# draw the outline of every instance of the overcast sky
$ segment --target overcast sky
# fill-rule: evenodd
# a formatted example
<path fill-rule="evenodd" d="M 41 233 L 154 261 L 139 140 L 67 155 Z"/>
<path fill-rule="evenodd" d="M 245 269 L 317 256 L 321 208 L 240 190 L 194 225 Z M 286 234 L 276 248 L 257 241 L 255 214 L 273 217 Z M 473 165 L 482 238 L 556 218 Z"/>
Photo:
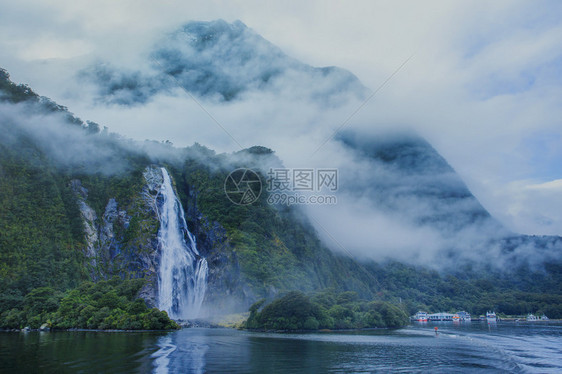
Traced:
<path fill-rule="evenodd" d="M 562 235 L 562 2 L 556 1 L 338 1 L 285 1 L 270 4 L 262 1 L 54 1 L 0 0 L 0 66 L 8 70 L 14 81 L 29 84 L 40 94 L 51 97 L 83 119 L 91 119 L 129 137 L 168 139 L 181 146 L 197 141 L 223 151 L 238 149 L 187 97 L 181 95 L 136 109 L 101 108 L 80 99 L 74 73 L 93 61 L 110 61 L 126 66 L 142 64 L 142 55 L 167 32 L 190 20 L 238 19 L 291 56 L 313 66 L 338 66 L 351 71 L 371 90 L 375 90 L 409 57 L 414 56 L 346 126 L 351 129 L 387 124 L 407 125 L 417 130 L 447 159 L 486 208 L 510 229 L 520 233 Z M 222 122 L 248 121 L 249 116 L 260 114 L 246 102 L 225 112 L 210 105 Z M 169 124 L 175 116 L 187 116 L 199 123 L 206 123 L 206 129 L 187 134 L 176 126 L 153 126 L 164 117 Z M 333 129 L 337 128 L 355 108 L 347 108 L 331 118 L 322 118 Z M 288 145 L 272 142 L 265 136 L 263 144 L 277 146 L 280 156 L 290 158 L 291 147 L 299 148 L 298 141 Z M 315 117 L 315 113 L 299 108 L 300 121 Z M 238 135 L 243 139 L 250 130 L 246 128 Z M 263 112 L 274 111 L 269 105 L 263 105 Z"/>

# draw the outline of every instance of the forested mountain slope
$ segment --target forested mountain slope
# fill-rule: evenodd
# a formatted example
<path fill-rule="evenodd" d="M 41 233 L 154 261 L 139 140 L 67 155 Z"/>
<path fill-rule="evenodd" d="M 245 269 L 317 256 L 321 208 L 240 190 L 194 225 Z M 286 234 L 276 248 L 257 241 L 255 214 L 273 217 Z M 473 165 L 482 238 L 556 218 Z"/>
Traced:
<path fill-rule="evenodd" d="M 506 255 L 523 244 L 551 254 L 556 261 L 513 262 L 514 266 L 503 270 L 464 262 L 462 267 L 436 270 L 383 260 L 361 262 L 348 256 L 331 252 L 320 240 L 313 227 L 299 208 L 268 204 L 266 191 L 251 205 L 233 205 L 224 192 L 225 177 L 235 168 L 246 167 L 257 171 L 264 185 L 268 167 L 283 164 L 270 149 L 255 146 L 232 154 L 219 154 L 199 144 L 180 149 L 165 143 L 131 141 L 109 132 L 96 123 L 82 121 L 65 108 L 37 95 L 29 87 L 12 83 L 6 71 L 0 70 L 0 207 L 0 315 L 8 319 L 26 310 L 26 302 L 44 286 L 55 310 L 64 295 L 86 281 L 112 280 L 114 286 L 127 279 L 143 279 L 136 289 L 149 306 L 156 306 L 159 258 L 158 232 L 159 228 L 158 214 L 154 204 L 158 183 L 149 177 L 155 167 L 165 167 L 172 177 L 175 191 L 181 200 L 189 230 L 195 237 L 198 249 L 209 265 L 207 292 L 203 306 L 206 314 L 243 310 L 261 298 L 271 299 L 292 289 L 309 292 L 327 289 L 356 292 L 361 298 L 387 300 L 401 304 L 410 313 L 421 307 L 429 309 L 470 309 L 477 313 L 492 308 L 504 313 L 523 313 L 540 310 L 552 317 L 562 317 L 560 249 L 560 238 L 511 235 L 495 242 Z M 436 155 L 434 165 L 449 182 L 447 189 L 440 189 L 443 183 L 426 178 L 416 189 L 405 190 L 401 196 L 414 194 L 435 202 L 445 198 L 463 202 L 463 210 L 447 210 L 438 215 L 413 217 L 420 223 L 449 228 L 451 214 L 457 224 L 492 220 L 467 189 L 450 175 L 454 172 Z M 412 169 L 418 162 L 415 150 L 426 147 L 422 140 L 395 141 L 372 145 L 359 143 L 349 136 L 340 140 L 360 152 L 375 149 L 369 156 L 379 162 Z M 396 185 L 382 185 L 370 194 L 396 190 Z M 400 200 L 395 199 L 389 209 L 401 209 Z"/>

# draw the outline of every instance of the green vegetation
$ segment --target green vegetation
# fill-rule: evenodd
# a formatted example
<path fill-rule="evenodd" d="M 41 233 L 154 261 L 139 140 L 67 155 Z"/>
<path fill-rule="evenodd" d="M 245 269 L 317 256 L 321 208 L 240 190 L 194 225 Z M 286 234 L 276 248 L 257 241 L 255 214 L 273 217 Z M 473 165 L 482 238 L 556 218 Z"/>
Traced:
<path fill-rule="evenodd" d="M 32 90 L 29 86 L 21 84 L 18 85 L 10 81 L 10 76 L 6 70 L 0 68 L 0 101 L 6 101 L 14 103 L 31 100 L 38 100 L 39 96 L 35 93 Z"/>
<path fill-rule="evenodd" d="M 11 81 L 9 73 L 4 69 L 0 68 L 0 102 L 19 103 L 29 103 L 37 105 L 33 109 L 34 111 L 46 113 L 52 113 L 56 112 L 62 115 L 69 124 L 80 126 L 86 128 L 89 126 L 79 118 L 75 117 L 66 107 L 57 104 L 48 98 L 40 96 L 33 91 L 28 85 L 22 84 L 16 84 Z M 94 125 L 89 129 L 91 130 L 99 125 L 92 123 Z"/>
<path fill-rule="evenodd" d="M 559 286 L 562 282 L 562 267 L 554 263 L 546 264 L 544 269 L 532 269 L 527 266 L 520 266 L 502 271 L 492 268 L 476 270 L 459 268 L 454 274 L 442 274 L 424 267 L 407 265 L 395 262 L 381 264 L 373 263 L 366 265 L 380 283 L 382 290 L 377 296 L 383 299 L 396 302 L 402 300 L 411 316 L 419 309 L 432 312 L 445 311 L 454 312 L 465 309 L 474 315 L 484 314 L 488 309 L 508 315 L 525 315 L 529 313 L 545 314 L 550 318 L 562 319 L 562 290 Z"/>
<path fill-rule="evenodd" d="M 85 280 L 87 276 L 82 265 L 84 260 L 83 253 L 79 249 L 84 247 L 84 236 L 81 216 L 74 196 L 68 184 L 68 180 L 51 165 L 32 144 L 26 144 L 23 140 L 17 150 L 0 143 L 0 221 L 0 314 L 4 309 L 4 304 L 10 304 L 16 300 L 22 301 L 25 294 L 38 287 L 49 286 L 61 290 L 77 286 L 80 281 Z"/>
<path fill-rule="evenodd" d="M 263 186 L 266 186 L 265 172 L 261 171 L 268 159 L 275 157 L 269 149 L 266 153 L 263 147 L 254 147 L 231 156 L 232 160 L 225 162 L 225 155 L 216 155 L 211 151 L 197 145 L 190 150 L 198 156 L 188 157 L 182 169 L 172 169 L 174 177 L 178 184 L 178 191 L 183 205 L 187 209 L 195 203 L 198 210 L 212 222 L 218 222 L 226 231 L 230 246 L 227 250 L 231 250 L 238 262 L 245 281 L 249 283 L 258 297 L 268 297 L 273 290 L 284 292 L 298 289 L 306 292 L 329 288 L 334 288 L 341 291 L 352 290 L 367 298 L 372 297 L 372 290 L 379 289 L 374 277 L 350 258 L 335 254 L 323 245 L 319 239 L 315 230 L 297 207 L 273 206 L 267 203 L 267 193 L 264 188 L 259 200 L 250 205 L 234 205 L 224 193 L 224 180 L 232 170 L 241 167 L 248 167 L 260 174 Z M 245 161 L 234 162 L 238 157 Z M 208 167 L 215 164 L 216 168 Z"/>
<path fill-rule="evenodd" d="M 157 309 L 149 309 L 143 299 L 136 298 L 145 281 L 141 279 L 124 280 L 115 277 L 108 281 L 101 281 L 96 283 L 85 282 L 75 289 L 62 293 L 50 287 L 41 287 L 33 290 L 24 297 L 23 303 L 0 314 L 0 328 L 19 329 L 28 326 L 32 328 L 38 328 L 46 323 L 50 328 L 57 329 L 82 328 L 93 329 L 157 330 L 170 329 L 177 329 L 178 325 L 164 312 Z"/>
<path fill-rule="evenodd" d="M 118 138 L 99 132 L 99 125 L 92 123 L 85 124 L 62 107 L 34 93 L 28 86 L 12 84 L 6 71 L 0 69 L 0 102 L 29 104 L 29 113 L 43 113 L 56 112 L 61 114 L 69 129 L 69 135 L 78 135 L 75 130 L 84 131 L 84 140 L 89 140 L 95 149 L 104 150 L 104 158 L 93 154 L 79 162 L 67 162 L 51 158 L 47 147 L 43 147 L 39 140 L 51 141 L 48 137 L 38 138 L 32 131 L 9 120 L 0 122 L 0 131 L 10 135 L 1 138 L 0 147 L 0 327 L 19 328 L 25 326 L 37 327 L 47 321 L 55 328 L 85 327 L 92 328 L 162 329 L 171 327 L 169 319 L 159 311 L 146 309 L 142 300 L 135 301 L 138 310 L 134 310 L 130 296 L 121 292 L 122 287 L 131 287 L 130 281 L 102 281 L 95 284 L 82 282 L 91 279 L 105 279 L 115 274 L 125 279 L 143 276 L 143 269 L 130 265 L 139 263 L 134 256 L 139 250 L 139 242 L 157 231 L 157 222 L 138 206 L 138 197 L 143 184 L 142 171 L 150 162 L 144 154 L 128 150 Z M 96 258 L 94 270 L 84 252 L 86 245 L 83 219 L 80 213 L 77 194 L 71 188 L 72 179 L 79 179 L 88 191 L 87 203 L 96 211 L 98 225 L 110 198 L 117 199 L 121 210 L 125 206 L 131 216 L 131 226 L 115 225 L 115 251 L 103 254 Z M 87 296 L 89 286 L 104 294 L 114 288 L 120 299 L 118 304 L 110 306 L 96 299 L 98 295 Z M 82 315 L 76 316 L 64 309 L 70 302 Z"/>
<path fill-rule="evenodd" d="M 85 242 L 84 227 L 76 195 L 71 188 L 71 179 L 81 179 L 89 194 L 87 201 L 96 211 L 99 223 L 109 198 L 117 198 L 120 204 L 133 208 L 134 202 L 131 196 L 138 196 L 142 185 L 142 172 L 126 172 L 111 176 L 99 173 L 87 174 L 55 165 L 23 131 L 5 129 L 14 137 L 14 144 L 0 142 L 0 314 L 13 304 L 23 302 L 24 295 L 39 287 L 50 287 L 62 292 L 75 287 L 81 282 L 89 279 L 90 274 L 109 276 L 119 274 L 129 277 L 125 254 L 116 259 L 107 254 L 106 258 L 97 259 L 97 269 L 90 269 L 84 254 Z M 132 224 L 127 232 L 124 227 L 116 227 L 122 231 L 116 233 L 118 241 L 127 238 L 121 252 L 126 254 L 136 250 L 135 244 L 144 236 L 139 234 L 140 226 Z M 130 209 L 133 223 L 137 223 L 140 218 L 147 220 L 146 213 L 140 210 Z M 156 229 L 152 227 L 143 234 L 150 235 Z M 136 161 L 139 165 L 143 158 L 136 157 Z"/>
<path fill-rule="evenodd" d="M 400 307 L 387 302 L 360 300 L 356 292 L 349 292 L 337 293 L 332 290 L 326 290 L 314 294 L 310 297 L 298 291 L 292 291 L 281 297 L 276 299 L 259 311 L 265 300 L 261 300 L 250 307 L 250 316 L 243 327 L 250 329 L 277 330 L 307 330 L 330 329 L 381 328 L 394 328 L 401 327 L 409 323 L 408 315 Z"/>
<path fill-rule="evenodd" d="M 271 152 L 267 153 L 261 148 L 254 156 L 254 164 L 248 156 L 243 163 L 233 165 L 224 161 L 224 155 L 217 155 L 202 146 L 194 146 L 199 156 L 190 158 L 185 162 L 183 170 L 175 170 L 175 177 L 185 208 L 196 201 L 198 209 L 207 217 L 221 224 L 226 230 L 243 275 L 261 297 L 271 297 L 270 291 L 286 292 L 297 289 L 307 292 L 330 288 L 340 291 L 355 291 L 362 298 L 398 303 L 402 302 L 409 316 L 420 309 L 431 311 L 451 311 L 466 310 L 474 314 L 481 314 L 491 309 L 509 314 L 544 313 L 551 318 L 562 318 L 562 267 L 557 263 L 545 264 L 544 269 L 515 266 L 501 271 L 492 267 L 477 270 L 467 266 L 444 272 L 439 272 L 423 266 L 416 266 L 395 262 L 372 262 L 358 265 L 356 260 L 333 253 L 323 246 L 312 226 L 304 220 L 296 207 L 273 207 L 266 202 L 267 194 L 263 193 L 259 200 L 250 206 L 234 206 L 226 197 L 223 191 L 224 180 L 230 171 L 238 167 L 247 167 L 260 171 L 260 157 L 272 157 Z M 213 169 L 206 165 L 224 165 L 228 165 Z M 261 184 L 266 185 L 265 177 Z"/>

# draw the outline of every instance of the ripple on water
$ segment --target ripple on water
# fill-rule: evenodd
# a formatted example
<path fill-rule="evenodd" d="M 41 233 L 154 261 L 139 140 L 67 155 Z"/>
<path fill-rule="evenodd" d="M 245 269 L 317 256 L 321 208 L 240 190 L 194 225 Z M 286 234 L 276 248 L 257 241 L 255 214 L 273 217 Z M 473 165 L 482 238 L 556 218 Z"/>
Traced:
<path fill-rule="evenodd" d="M 562 329 L 543 326 L 499 325 L 493 328 L 475 323 L 467 326 L 440 325 L 438 335 L 433 330 L 433 326 L 413 327 L 397 330 L 381 330 L 353 332 L 296 334 L 263 334 L 225 329 L 188 329 L 162 334 L 140 333 L 28 333 L 0 333 L 0 372 L 21 373 L 45 372 L 62 373 L 72 372 L 93 373 L 103 372 L 122 373 L 138 372 L 173 373 L 305 373 L 429 372 L 435 373 L 474 372 L 521 372 L 562 373 Z"/>

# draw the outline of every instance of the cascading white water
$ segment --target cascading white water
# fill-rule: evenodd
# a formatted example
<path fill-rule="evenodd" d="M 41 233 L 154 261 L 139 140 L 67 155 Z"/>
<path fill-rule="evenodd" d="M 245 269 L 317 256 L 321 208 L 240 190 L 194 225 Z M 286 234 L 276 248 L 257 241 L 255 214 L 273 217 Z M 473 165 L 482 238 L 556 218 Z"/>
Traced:
<path fill-rule="evenodd" d="M 187 228 L 183 208 L 173 189 L 170 177 L 166 169 L 161 167 L 163 182 L 159 193 L 161 197 L 161 203 L 158 204 L 160 225 L 158 236 L 160 250 L 159 289 L 159 308 L 166 311 L 172 319 L 192 319 L 198 317 L 206 290 L 208 268 L 207 261 L 199 255 L 194 238 Z"/>

